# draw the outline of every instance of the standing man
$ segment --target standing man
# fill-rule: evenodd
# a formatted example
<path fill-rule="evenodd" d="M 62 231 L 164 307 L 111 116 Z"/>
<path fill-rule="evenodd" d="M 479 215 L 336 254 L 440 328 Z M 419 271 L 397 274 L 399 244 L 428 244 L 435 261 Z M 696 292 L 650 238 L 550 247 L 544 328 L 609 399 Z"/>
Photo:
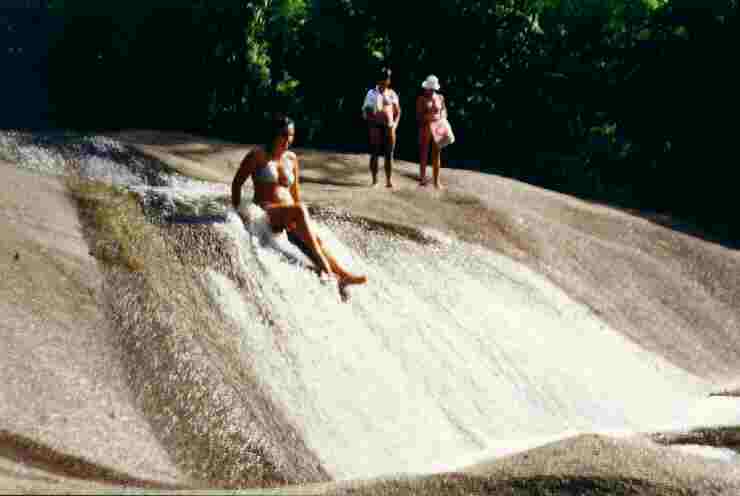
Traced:
<path fill-rule="evenodd" d="M 376 80 L 376 86 L 368 91 L 362 109 L 364 117 L 368 124 L 370 151 L 370 170 L 372 177 L 372 185 L 376 187 L 378 179 L 378 164 L 379 156 L 383 154 L 386 179 L 386 187 L 393 188 L 391 177 L 393 156 L 396 140 L 396 130 L 400 119 L 401 113 L 399 98 L 395 91 L 390 88 L 391 80 L 391 69 L 384 68 L 379 71 Z"/>

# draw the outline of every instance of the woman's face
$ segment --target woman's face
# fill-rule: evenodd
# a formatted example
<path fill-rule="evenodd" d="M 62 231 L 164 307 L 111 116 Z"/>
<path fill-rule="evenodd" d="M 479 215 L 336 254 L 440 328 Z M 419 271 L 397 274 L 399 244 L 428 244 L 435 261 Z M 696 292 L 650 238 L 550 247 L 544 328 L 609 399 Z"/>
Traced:
<path fill-rule="evenodd" d="M 281 140 L 286 147 L 287 148 L 288 147 L 293 143 L 295 135 L 295 129 L 293 125 L 289 125 L 286 129 L 284 133 L 281 137 Z"/>
<path fill-rule="evenodd" d="M 391 80 L 392 79 L 388 78 L 384 80 L 379 80 L 377 83 L 378 87 L 382 89 L 389 88 L 391 84 Z"/>
<path fill-rule="evenodd" d="M 424 91 L 424 95 L 427 97 L 431 97 L 434 93 L 434 90 L 432 89 L 426 89 L 425 87 Z"/>

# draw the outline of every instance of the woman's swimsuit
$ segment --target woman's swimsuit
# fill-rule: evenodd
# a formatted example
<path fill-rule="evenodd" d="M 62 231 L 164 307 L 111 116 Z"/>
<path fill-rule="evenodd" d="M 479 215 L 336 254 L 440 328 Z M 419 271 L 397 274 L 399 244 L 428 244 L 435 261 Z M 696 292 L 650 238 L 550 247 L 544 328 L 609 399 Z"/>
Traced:
<path fill-rule="evenodd" d="M 253 180 L 255 184 L 274 185 L 283 187 L 275 189 L 275 194 L 278 198 L 279 203 L 293 204 L 293 198 L 289 189 L 296 180 L 293 174 L 291 161 L 284 153 L 278 161 L 274 160 L 270 160 L 263 166 L 256 169 L 253 174 Z M 275 202 L 269 201 L 255 202 L 264 209 L 269 204 Z"/>
<path fill-rule="evenodd" d="M 265 184 L 278 184 L 287 188 L 291 186 L 295 179 L 293 174 L 290 160 L 284 154 L 280 160 L 280 167 L 282 170 L 282 177 L 285 178 L 283 182 L 280 181 L 281 177 L 278 168 L 277 161 L 273 160 L 269 161 L 265 166 L 259 168 L 254 172 L 253 177 L 254 181 Z M 296 233 L 289 229 L 287 231 L 287 237 L 289 241 L 300 249 L 313 263 L 317 268 L 321 266 L 321 261 L 316 255 Z M 266 206 L 261 205 L 263 209 Z"/>
<path fill-rule="evenodd" d="M 396 96 L 391 92 L 393 90 L 389 90 L 386 92 L 382 93 L 382 105 L 383 107 L 388 106 L 392 106 L 398 100 L 394 97 Z"/>
<path fill-rule="evenodd" d="M 432 121 L 436 121 L 442 118 L 442 109 L 443 105 L 441 96 L 434 94 L 431 98 L 425 101 L 426 113 L 430 116 Z"/>
<path fill-rule="evenodd" d="M 376 87 L 368 92 L 368 96 L 365 100 L 374 100 L 380 103 L 381 111 L 386 114 L 386 120 L 382 122 L 377 121 L 372 119 L 368 120 L 370 127 L 384 129 L 390 126 L 390 125 L 393 120 L 393 105 L 400 103 L 397 95 L 392 89 L 381 90 Z M 377 104 L 375 108 L 377 112 Z"/>
<path fill-rule="evenodd" d="M 425 119 L 419 121 L 419 142 L 421 146 L 427 146 L 431 140 L 432 142 L 431 123 L 438 121 L 443 117 L 444 101 L 442 95 L 435 93 L 430 97 L 423 97 L 423 110 Z M 428 117 L 429 121 L 426 120 Z"/>
<path fill-rule="evenodd" d="M 289 160 L 284 153 L 280 160 L 280 167 L 282 170 L 282 176 L 278 168 L 278 162 L 275 160 L 270 160 L 265 166 L 257 168 L 253 175 L 253 181 L 265 184 L 278 184 L 287 188 L 289 188 L 293 183 L 295 179 L 293 173 L 290 160 Z"/>

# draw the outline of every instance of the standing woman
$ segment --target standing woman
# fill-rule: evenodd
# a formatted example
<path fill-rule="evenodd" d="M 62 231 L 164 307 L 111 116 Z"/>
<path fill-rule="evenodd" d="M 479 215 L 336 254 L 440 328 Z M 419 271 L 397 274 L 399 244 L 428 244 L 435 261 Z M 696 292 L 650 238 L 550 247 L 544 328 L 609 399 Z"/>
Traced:
<path fill-rule="evenodd" d="M 433 174 L 433 183 L 435 188 L 440 188 L 439 176 L 441 157 L 441 149 L 433 139 L 431 128 L 433 123 L 447 118 L 447 113 L 444 96 L 438 93 L 440 87 L 438 78 L 430 74 L 422 84 L 423 93 L 417 98 L 416 107 L 416 115 L 419 128 L 420 162 L 420 185 L 424 186 L 427 184 L 426 171 L 429 149 L 431 143 Z"/>
<path fill-rule="evenodd" d="M 253 202 L 265 210 L 274 233 L 287 230 L 288 239 L 297 246 L 313 260 L 320 272 L 337 275 L 340 293 L 345 298 L 345 286 L 353 284 L 362 284 L 366 282 L 366 276 L 355 275 L 344 269 L 330 253 L 311 225 L 307 209 L 301 201 L 299 177 L 299 163 L 296 154 L 288 150 L 294 138 L 294 122 L 288 117 L 278 116 L 273 121 L 269 137 L 265 145 L 253 148 L 244 158 L 232 182 L 232 204 L 240 214 L 242 184 L 251 176 L 254 184 L 254 195 Z"/>
<path fill-rule="evenodd" d="M 378 167 L 379 156 L 383 155 L 386 180 L 386 187 L 393 188 L 391 177 L 393 156 L 396 142 L 396 131 L 401 115 L 401 111 L 399 98 L 395 91 L 390 88 L 391 82 L 391 70 L 383 67 L 377 75 L 376 87 L 369 90 L 365 98 L 363 106 L 363 114 L 368 124 L 370 151 L 370 170 L 372 177 L 372 186 L 377 185 Z"/>

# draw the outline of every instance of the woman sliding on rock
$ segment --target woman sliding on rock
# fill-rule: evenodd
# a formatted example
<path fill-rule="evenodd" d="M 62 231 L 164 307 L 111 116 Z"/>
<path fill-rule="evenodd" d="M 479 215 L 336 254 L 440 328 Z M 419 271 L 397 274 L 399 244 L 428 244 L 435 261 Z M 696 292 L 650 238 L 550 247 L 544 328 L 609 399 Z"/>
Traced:
<path fill-rule="evenodd" d="M 311 258 L 320 272 L 337 276 L 341 298 L 346 298 L 345 286 L 356 284 L 362 284 L 367 281 L 367 277 L 352 274 L 341 267 L 323 244 L 311 225 L 307 208 L 300 202 L 299 163 L 296 154 L 288 150 L 294 139 L 295 129 L 293 121 L 284 115 L 273 119 L 270 138 L 265 146 L 252 148 L 242 161 L 232 183 L 232 204 L 243 220 L 244 216 L 240 210 L 242 185 L 251 175 L 254 186 L 254 195 L 253 202 L 265 210 L 274 233 L 287 230 L 288 239 Z"/>

